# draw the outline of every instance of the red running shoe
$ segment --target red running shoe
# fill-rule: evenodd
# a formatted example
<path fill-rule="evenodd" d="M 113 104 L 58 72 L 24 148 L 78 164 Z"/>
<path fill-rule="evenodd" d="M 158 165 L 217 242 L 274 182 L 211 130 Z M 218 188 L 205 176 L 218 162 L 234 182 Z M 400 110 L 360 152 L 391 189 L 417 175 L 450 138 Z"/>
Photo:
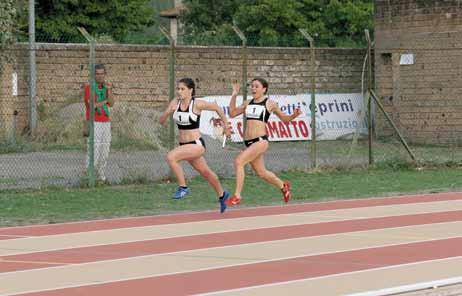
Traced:
<path fill-rule="evenodd" d="M 284 181 L 283 185 L 283 189 L 282 187 L 281 191 L 283 195 L 283 199 L 285 203 L 288 203 L 291 197 L 290 184 L 288 181 Z"/>
<path fill-rule="evenodd" d="M 227 199 L 226 202 L 227 205 L 230 206 L 234 206 L 240 204 L 241 198 L 242 197 L 238 197 L 234 195 L 232 197 Z"/>

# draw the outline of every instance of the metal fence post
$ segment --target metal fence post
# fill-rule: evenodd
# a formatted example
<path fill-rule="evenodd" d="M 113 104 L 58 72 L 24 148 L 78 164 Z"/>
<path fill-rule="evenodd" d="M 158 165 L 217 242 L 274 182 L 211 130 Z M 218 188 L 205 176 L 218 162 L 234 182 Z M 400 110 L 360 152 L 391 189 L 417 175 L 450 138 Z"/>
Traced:
<path fill-rule="evenodd" d="M 416 158 L 403 136 L 396 125 L 392 119 L 386 112 L 384 108 L 374 91 L 374 90 L 371 89 L 369 93 L 370 93 L 370 100 L 373 99 L 388 121 L 394 130 L 397 134 L 400 141 L 403 145 L 411 158 L 414 161 L 416 161 Z"/>
<path fill-rule="evenodd" d="M 298 29 L 301 33 L 309 42 L 311 55 L 310 56 L 310 63 L 312 75 L 311 76 L 311 102 L 310 106 L 311 116 L 311 122 L 312 142 L 312 146 L 311 155 L 313 163 L 312 164 L 313 168 L 317 168 L 317 148 L 316 125 L 316 100 L 315 96 L 316 90 L 316 66 L 315 47 L 314 40 L 308 32 L 304 29 Z"/>
<path fill-rule="evenodd" d="M 373 164 L 372 145 L 372 114 L 371 109 L 372 99 L 375 103 L 382 112 L 387 120 L 390 124 L 398 136 L 399 139 L 413 161 L 416 161 L 415 155 L 410 148 L 397 126 L 389 115 L 388 115 L 374 91 L 372 77 L 372 44 L 369 32 L 366 28 L 365 32 L 368 45 L 368 83 L 368 110 L 369 114 L 368 118 L 369 132 L 369 164 Z"/>
<path fill-rule="evenodd" d="M 372 85 L 372 52 L 371 54 L 372 48 L 372 43 L 370 37 L 369 30 L 365 28 L 365 33 L 367 42 L 368 44 L 367 48 L 368 70 L 368 89 L 367 93 L 369 94 L 368 97 L 367 107 L 368 117 L 368 128 L 369 160 L 369 165 L 373 164 L 373 160 L 372 141 L 373 141 L 372 136 L 372 100 L 371 91 L 373 86 Z"/>
<path fill-rule="evenodd" d="M 238 35 L 242 42 L 242 84 L 241 88 L 242 88 L 243 101 L 244 103 L 247 99 L 247 78 L 248 80 L 247 73 L 248 55 L 247 48 L 247 39 L 244 34 L 237 26 L 233 25 L 232 27 L 236 34 Z M 245 112 L 243 115 L 243 121 L 244 131 L 246 127 L 247 118 L 246 120 Z"/>
<path fill-rule="evenodd" d="M 90 113 L 89 120 L 89 126 L 88 149 L 87 154 L 88 152 L 89 161 L 87 169 L 87 175 L 89 179 L 89 186 L 94 187 L 96 183 L 96 180 L 94 164 L 94 119 L 95 115 L 94 100 L 96 90 L 95 89 L 96 82 L 95 81 L 95 39 L 83 28 L 79 26 L 79 30 L 89 43 L 90 50 L 89 55 L 89 63 L 90 79 L 89 83 L 90 90 L 89 109 Z"/>
<path fill-rule="evenodd" d="M 29 109 L 29 131 L 32 135 L 35 131 L 37 126 L 37 113 L 36 90 L 36 55 L 35 32 L 35 0 L 29 0 L 29 65 Z"/>
<path fill-rule="evenodd" d="M 175 41 L 166 28 L 160 25 L 160 29 L 162 33 L 169 41 L 170 46 L 169 65 L 169 102 L 175 98 L 175 85 L 176 83 L 175 78 L 176 50 Z M 175 135 L 174 124 L 172 120 L 169 120 L 169 136 L 168 145 L 170 151 L 174 148 L 174 139 Z"/>

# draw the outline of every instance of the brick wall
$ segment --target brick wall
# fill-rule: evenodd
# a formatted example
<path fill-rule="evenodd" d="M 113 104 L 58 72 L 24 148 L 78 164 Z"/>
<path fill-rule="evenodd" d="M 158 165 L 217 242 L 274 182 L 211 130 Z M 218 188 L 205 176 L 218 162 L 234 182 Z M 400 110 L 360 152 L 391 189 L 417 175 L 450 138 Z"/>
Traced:
<path fill-rule="evenodd" d="M 151 108 L 162 106 L 168 99 L 168 90 L 169 48 L 164 46 L 100 45 L 96 49 L 96 62 L 105 64 L 108 72 L 107 79 L 114 83 L 115 99 Z M 72 44 L 63 45 L 53 44 L 39 44 L 37 51 L 37 87 L 38 105 L 47 106 L 66 101 L 79 101 L 82 95 L 82 85 L 88 81 L 88 46 Z M 205 95 L 226 95 L 231 93 L 231 80 L 241 78 L 242 70 L 241 49 L 232 47 L 178 47 L 176 51 L 176 78 L 191 77 L 196 80 L 198 96 Z M 270 93 L 293 94 L 307 91 L 310 87 L 310 54 L 308 48 L 248 48 L 248 77 L 261 76 L 270 81 Z M 356 92 L 360 90 L 362 65 L 364 49 L 317 49 L 317 87 L 319 92 Z M 3 117 L 3 121 L 10 120 L 12 110 L 19 110 L 19 129 L 27 125 L 27 50 L 20 46 L 13 51 L 17 62 L 13 65 L 18 71 L 20 82 L 18 97 L 6 96 L 0 97 L 0 106 L 8 105 L 11 110 Z M 8 85 L 8 74 L 1 81 Z"/>
<path fill-rule="evenodd" d="M 27 95 L 27 82 L 28 84 L 27 76 L 20 76 L 27 72 L 26 69 L 20 69 L 18 64 L 2 64 L 0 71 L 0 137 L 8 136 L 12 136 L 15 129 L 12 127 L 17 127 L 17 129 L 22 130 L 24 126 L 27 115 L 28 98 Z M 13 86 L 14 80 L 16 85 L 14 88 L 17 92 L 13 94 Z M 16 60 L 20 60 L 19 55 Z M 13 79 L 14 75 L 17 79 Z"/>
<path fill-rule="evenodd" d="M 12 121 L 7 121 L 6 119 L 11 116 L 12 116 L 12 112 L 10 111 L 11 99 L 10 101 L 11 81 L 11 67 L 5 66 L 0 69 L 0 102 L 2 102 L 0 105 L 0 138 L 9 135 L 6 133 L 12 129 L 11 125 Z"/>
<path fill-rule="evenodd" d="M 440 144 L 457 143 L 462 138 L 462 1 L 392 0 L 376 0 L 375 27 L 375 37 L 376 41 L 375 54 L 375 79 L 378 96 L 392 115 L 400 128 L 411 142 Z M 403 53 L 414 53 L 416 62 L 412 65 L 400 65 L 400 58 Z M 378 119 L 378 133 L 383 135 L 390 132 L 384 119 L 381 115 Z"/>

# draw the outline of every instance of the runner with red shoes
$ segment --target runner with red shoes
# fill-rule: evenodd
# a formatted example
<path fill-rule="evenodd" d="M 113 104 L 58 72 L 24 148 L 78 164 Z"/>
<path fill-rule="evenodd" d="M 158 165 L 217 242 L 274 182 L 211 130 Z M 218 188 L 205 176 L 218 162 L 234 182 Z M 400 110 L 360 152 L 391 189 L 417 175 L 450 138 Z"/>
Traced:
<path fill-rule="evenodd" d="M 267 81 L 261 78 L 254 78 L 251 83 L 252 100 L 243 102 L 240 106 L 236 106 L 236 98 L 240 90 L 240 86 L 237 82 L 232 85 L 233 90 L 229 107 L 230 117 L 235 117 L 241 114 L 245 114 L 247 120 L 244 132 L 244 143 L 246 147 L 236 158 L 234 162 L 235 169 L 236 185 L 234 195 L 227 200 L 227 205 L 231 206 L 239 204 L 241 200 L 241 192 L 243 188 L 245 176 L 245 172 L 244 168 L 247 163 L 251 165 L 256 174 L 265 181 L 278 187 L 282 193 L 284 202 L 287 203 L 291 199 L 290 183 L 287 181 L 283 181 L 272 172 L 265 168 L 264 159 L 264 154 L 267 150 L 269 146 L 268 137 L 266 133 L 266 124 L 272 112 L 283 122 L 289 122 L 299 116 L 301 113 L 300 109 L 295 109 L 292 115 L 286 115 L 278 106 L 276 102 L 271 100 L 266 96 L 268 89 L 268 85 Z"/>

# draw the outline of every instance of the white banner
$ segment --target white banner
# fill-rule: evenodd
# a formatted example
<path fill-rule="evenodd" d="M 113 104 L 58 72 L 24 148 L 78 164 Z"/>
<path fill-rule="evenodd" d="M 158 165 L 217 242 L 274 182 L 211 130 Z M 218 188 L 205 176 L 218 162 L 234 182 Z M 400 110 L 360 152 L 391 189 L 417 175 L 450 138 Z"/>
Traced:
<path fill-rule="evenodd" d="M 367 126 L 365 120 L 365 115 L 361 120 L 360 114 L 364 104 L 362 95 L 358 93 L 346 93 L 344 94 L 317 94 L 316 99 L 317 111 L 316 115 L 317 137 L 318 140 L 330 140 L 341 139 L 351 137 L 358 127 L 361 135 L 367 134 Z M 271 95 L 270 99 L 276 101 L 283 112 L 290 115 L 297 108 L 301 108 L 302 114 L 294 120 L 288 123 L 282 122 L 275 114 L 271 114 L 268 122 L 266 128 L 270 141 L 288 141 L 307 140 L 311 139 L 311 114 L 310 110 L 311 94 L 300 94 L 298 95 Z M 214 112 L 204 110 L 201 114 L 201 120 L 200 129 L 203 134 L 215 137 L 213 130 L 213 126 L 219 124 L 218 115 Z M 243 133 L 242 114 L 237 117 L 230 119 L 234 134 L 231 139 L 235 142 L 241 142 Z M 198 99 L 215 102 L 222 107 L 229 119 L 229 106 L 230 96 L 209 96 Z M 237 105 L 242 104 L 242 96 L 237 97 Z"/>

